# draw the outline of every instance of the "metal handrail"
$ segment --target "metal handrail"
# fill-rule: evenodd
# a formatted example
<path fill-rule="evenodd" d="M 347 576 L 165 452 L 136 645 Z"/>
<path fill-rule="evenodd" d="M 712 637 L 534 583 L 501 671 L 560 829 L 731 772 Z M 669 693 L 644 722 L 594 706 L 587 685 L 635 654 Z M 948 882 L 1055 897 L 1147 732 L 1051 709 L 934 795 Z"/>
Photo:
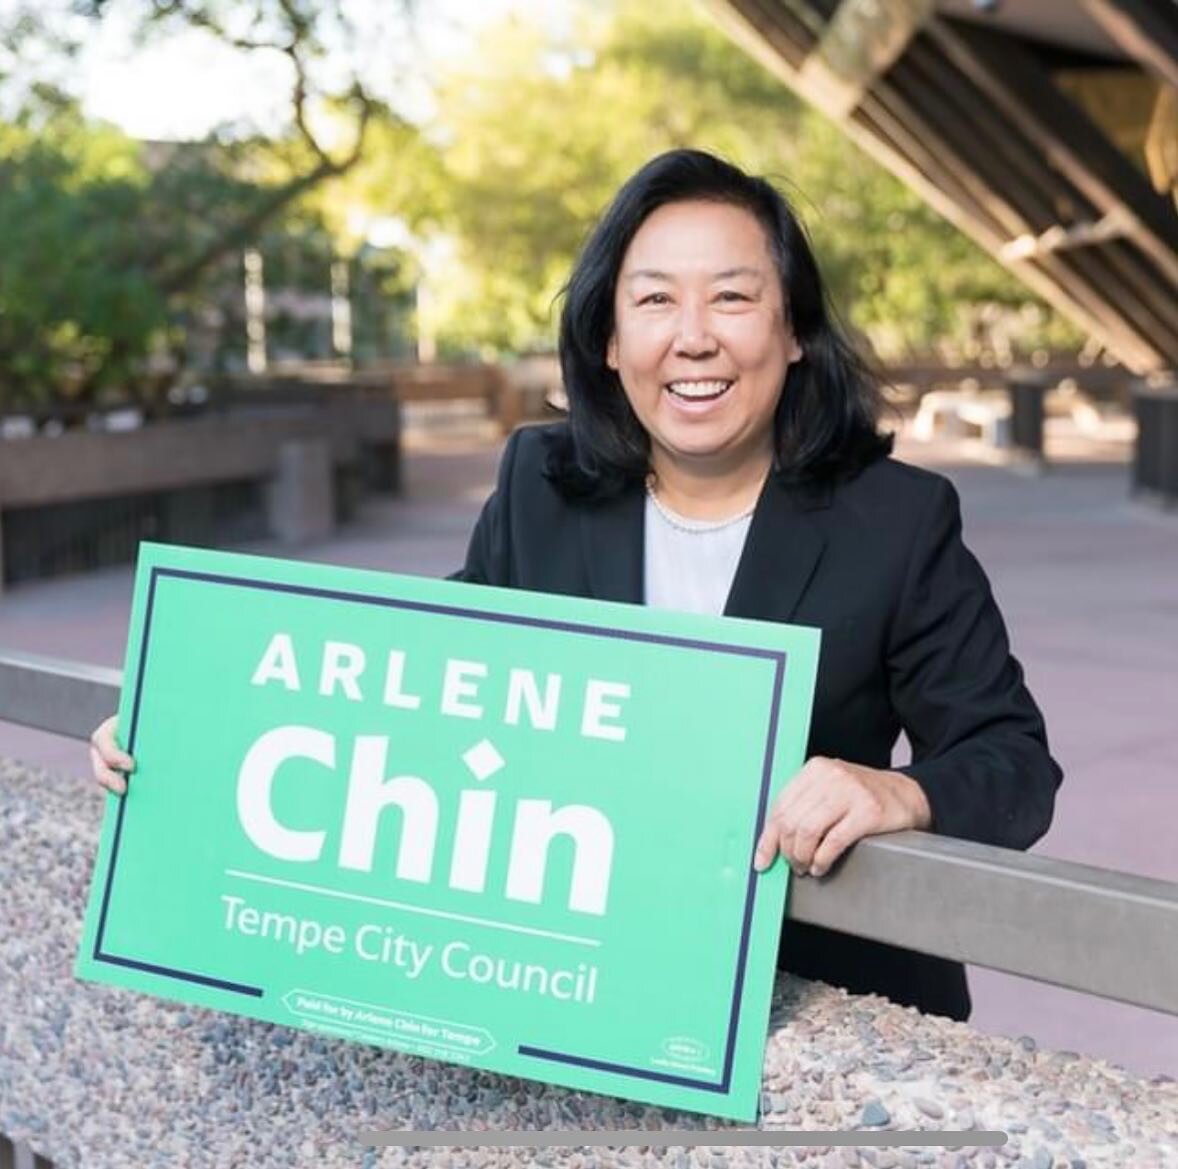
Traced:
<path fill-rule="evenodd" d="M 791 919 L 1178 1015 L 1178 884 L 926 833 L 905 832 L 862 840 L 826 878 L 793 880 L 788 910 Z M 0 719 L 83 740 L 117 706 L 122 675 L 116 670 L 0 649 Z"/>

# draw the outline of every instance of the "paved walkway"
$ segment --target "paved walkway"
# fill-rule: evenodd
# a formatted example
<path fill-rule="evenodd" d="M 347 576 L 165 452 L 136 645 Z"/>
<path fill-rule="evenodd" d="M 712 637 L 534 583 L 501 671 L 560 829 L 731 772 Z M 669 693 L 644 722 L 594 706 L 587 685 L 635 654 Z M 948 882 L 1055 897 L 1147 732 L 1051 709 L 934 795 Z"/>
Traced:
<path fill-rule="evenodd" d="M 1038 477 L 976 461 L 977 449 L 964 445 L 902 446 L 902 457 L 944 470 L 957 484 L 963 496 L 967 538 L 989 572 L 1033 691 L 1046 712 L 1053 748 L 1066 773 L 1053 829 L 1037 849 L 1044 854 L 1178 881 L 1178 558 L 1178 517 L 1129 502 L 1123 448 L 1076 445 L 1061 437 L 1055 452 L 1099 461 L 1062 462 Z M 406 496 L 367 505 L 361 519 L 329 542 L 300 551 L 310 559 L 433 576 L 456 568 L 478 508 L 493 482 L 498 445 L 474 436 L 414 449 L 408 458 Z M 984 971 L 974 972 L 975 1024 L 984 1032 L 1033 1035 L 1042 1046 L 1109 1058 L 1139 1073 L 1178 1072 L 1178 1019 Z M 131 570 L 119 569 L 13 589 L 0 600 L 0 645 L 106 665 L 121 665 L 130 595 Z M 84 771 L 84 751 L 74 742 L 0 724 L 0 753 L 68 773 Z M 266 543 L 250 550 L 279 553 L 279 547 Z"/>

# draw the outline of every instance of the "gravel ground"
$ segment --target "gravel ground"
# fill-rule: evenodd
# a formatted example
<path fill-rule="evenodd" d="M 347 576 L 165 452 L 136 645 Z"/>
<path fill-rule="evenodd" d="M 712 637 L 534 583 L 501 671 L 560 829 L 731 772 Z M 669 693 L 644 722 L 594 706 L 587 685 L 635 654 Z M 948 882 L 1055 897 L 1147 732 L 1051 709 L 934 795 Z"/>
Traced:
<path fill-rule="evenodd" d="M 668 1166 L 672 1169 L 726 1169 L 738 1166 L 906 1167 L 927 1165 L 1053 1169 L 1178 1167 L 1178 1082 L 1164 1076 L 1147 1080 L 1074 1053 L 1039 1051 L 1030 1039 L 987 1039 L 968 1027 L 816 984 L 784 977 L 777 987 L 766 1054 L 762 1126 L 795 1129 L 997 1129 L 1010 1134 L 1003 1148 L 693 1148 L 457 1150 L 365 1149 L 356 1134 L 375 1129 L 605 1129 L 722 1128 L 724 1123 L 446 1065 L 77 982 L 71 977 L 102 803 L 85 782 L 0 763 L 0 1132 L 26 1139 L 60 1169 L 171 1166 L 451 1166 Z"/>

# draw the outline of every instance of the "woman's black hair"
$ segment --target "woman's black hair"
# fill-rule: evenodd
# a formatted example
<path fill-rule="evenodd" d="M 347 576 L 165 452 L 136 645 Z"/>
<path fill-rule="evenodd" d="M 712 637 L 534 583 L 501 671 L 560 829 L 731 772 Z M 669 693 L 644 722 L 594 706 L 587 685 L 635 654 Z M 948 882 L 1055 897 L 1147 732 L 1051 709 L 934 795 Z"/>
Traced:
<path fill-rule="evenodd" d="M 643 221 L 662 205 L 687 201 L 711 201 L 742 207 L 754 215 L 765 230 L 781 279 L 783 302 L 803 357 L 790 365 L 775 418 L 775 473 L 792 483 L 815 485 L 849 478 L 891 449 L 892 437 L 877 430 L 882 400 L 879 384 L 841 332 L 829 308 L 817 264 L 803 228 L 786 199 L 764 178 L 748 175 L 734 165 L 701 150 L 677 149 L 653 158 L 624 184 L 589 236 L 565 288 L 559 335 L 560 364 L 569 405 L 569 429 L 549 452 L 548 476 L 567 497 L 603 499 L 644 480 L 649 473 L 650 439 L 626 399 L 617 373 L 608 367 L 605 354 L 614 329 L 615 290 L 626 251 Z"/>

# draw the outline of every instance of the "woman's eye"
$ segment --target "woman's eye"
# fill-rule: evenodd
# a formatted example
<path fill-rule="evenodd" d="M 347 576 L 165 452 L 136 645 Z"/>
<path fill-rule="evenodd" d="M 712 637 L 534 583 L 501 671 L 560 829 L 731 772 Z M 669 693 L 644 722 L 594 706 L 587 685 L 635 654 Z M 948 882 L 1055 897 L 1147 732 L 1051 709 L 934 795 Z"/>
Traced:
<path fill-rule="evenodd" d="M 666 292 L 652 292 L 640 297 L 638 301 L 638 305 L 664 305 L 670 303 L 670 298 Z"/>
<path fill-rule="evenodd" d="M 734 290 L 722 290 L 717 295 L 717 300 L 727 303 L 746 302 L 751 298 L 745 293 Z"/>

